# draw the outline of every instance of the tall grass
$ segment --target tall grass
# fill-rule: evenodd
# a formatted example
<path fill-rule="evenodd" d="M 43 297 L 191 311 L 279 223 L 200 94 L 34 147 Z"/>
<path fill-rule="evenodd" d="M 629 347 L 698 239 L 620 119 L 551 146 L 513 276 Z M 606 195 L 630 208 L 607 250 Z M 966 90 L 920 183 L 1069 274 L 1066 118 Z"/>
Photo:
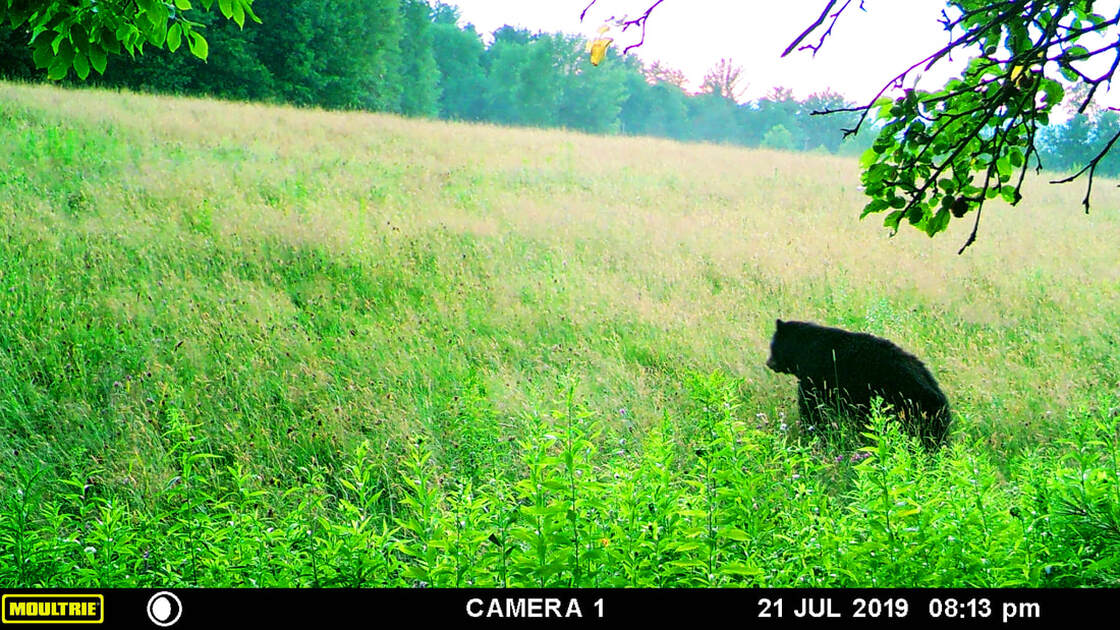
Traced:
<path fill-rule="evenodd" d="M 840 158 L 527 130 L 0 83 L 0 419 L 0 585 L 436 585 L 440 586 L 997 585 L 1115 584 L 1118 570 L 1117 338 L 1116 191 L 1102 185 L 1091 216 L 1079 214 L 1079 190 L 1031 184 L 1022 208 L 992 208 L 967 256 L 954 255 L 968 225 L 931 240 L 858 222 L 857 164 Z M 887 336 L 924 358 L 949 395 L 956 417 L 951 447 L 933 456 L 919 452 L 882 417 L 863 436 L 819 437 L 797 423 L 792 383 L 762 366 L 775 317 L 809 319 Z"/>
<path fill-rule="evenodd" d="M 599 421 L 568 394 L 552 412 L 530 420 L 531 429 L 513 450 L 517 466 L 482 483 L 452 475 L 434 463 L 427 441 L 416 439 L 402 460 L 395 508 L 387 509 L 367 441 L 341 456 L 338 473 L 314 465 L 303 472 L 306 480 L 273 495 L 262 480 L 234 466 L 219 468 L 176 409 L 168 439 L 176 456 L 175 477 L 145 506 L 101 494 L 83 479 L 48 480 L 39 468 L 25 468 L 6 494 L 0 533 L 0 584 L 32 586 L 587 586 L 1036 586 L 1115 585 L 1117 578 L 1117 422 L 1091 413 L 1068 418 L 1087 438 L 1077 449 L 1049 448 L 1015 460 L 1009 476 L 1001 475 L 990 458 L 961 443 L 932 456 L 881 414 L 868 427 L 871 444 L 853 455 L 829 458 L 741 413 L 735 382 L 712 374 L 690 380 L 690 407 L 704 426 L 697 441 L 684 445 L 670 420 L 648 431 L 642 443 L 603 454 L 594 445 Z"/>

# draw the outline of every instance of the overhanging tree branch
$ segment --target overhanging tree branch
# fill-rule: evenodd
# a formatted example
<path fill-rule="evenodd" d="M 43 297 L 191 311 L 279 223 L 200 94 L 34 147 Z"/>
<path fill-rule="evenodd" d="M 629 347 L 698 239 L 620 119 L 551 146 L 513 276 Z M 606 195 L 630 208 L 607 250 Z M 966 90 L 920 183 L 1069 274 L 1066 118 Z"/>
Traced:
<path fill-rule="evenodd" d="M 796 48 L 798 50 L 812 50 L 814 57 L 823 45 L 824 41 L 832 32 L 833 28 L 840 16 L 848 7 L 851 3 L 851 0 L 846 0 L 843 6 L 838 10 L 830 15 L 829 13 L 836 4 L 838 0 L 828 0 L 827 4 L 823 11 L 813 24 L 799 35 L 783 52 L 781 56 L 785 57 Z M 816 45 L 809 44 L 798 47 L 799 44 L 811 33 L 821 26 L 825 20 L 830 17 L 832 18 L 828 28 L 821 35 Z M 863 2 L 861 0 L 860 5 L 861 10 L 863 10 Z"/>
<path fill-rule="evenodd" d="M 1043 167 L 1038 148 L 1039 129 L 1050 125 L 1050 116 L 1064 100 L 1067 85 L 1085 86 L 1076 98 L 1077 112 L 1085 113 L 1102 85 L 1110 84 L 1120 64 L 1120 9 L 1107 16 L 1097 13 L 1094 0 L 949 0 L 938 21 L 948 34 L 946 44 L 906 68 L 884 83 L 874 96 L 862 106 L 823 107 L 813 111 L 813 115 L 844 112 L 860 114 L 852 127 L 843 129 L 844 137 L 859 133 L 874 119 L 876 139 L 861 159 L 861 182 L 869 199 L 860 216 L 885 212 L 884 224 L 896 232 L 903 219 L 932 236 L 946 229 L 950 221 L 976 211 L 973 229 L 960 251 L 964 251 L 977 240 L 980 215 L 987 200 L 999 198 L 1014 206 L 1023 198 L 1022 188 L 1032 157 L 1037 172 Z M 854 3 L 850 0 L 821 0 L 822 9 L 814 21 L 783 50 L 782 57 L 796 50 L 820 51 L 841 17 Z M 935 90 L 902 89 L 916 73 L 926 71 L 962 52 L 971 57 L 962 73 Z M 1065 183 L 1089 175 L 1083 205 L 1088 212 L 1093 181 L 1101 162 L 1120 139 L 1118 131 L 1094 158 L 1074 175 L 1052 183 Z M 618 24 L 643 27 L 642 38 L 623 52 L 644 44 L 646 20 L 662 0 L 655 1 L 638 17 Z"/>

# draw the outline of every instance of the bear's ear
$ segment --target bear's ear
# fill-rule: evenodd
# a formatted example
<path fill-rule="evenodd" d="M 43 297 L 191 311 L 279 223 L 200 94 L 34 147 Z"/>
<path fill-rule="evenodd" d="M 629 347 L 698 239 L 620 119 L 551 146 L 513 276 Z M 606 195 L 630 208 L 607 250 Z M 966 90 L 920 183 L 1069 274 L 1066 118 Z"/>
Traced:
<path fill-rule="evenodd" d="M 779 328 L 783 326 L 785 322 L 784 322 L 779 318 L 775 320 L 776 324 L 776 328 Z"/>

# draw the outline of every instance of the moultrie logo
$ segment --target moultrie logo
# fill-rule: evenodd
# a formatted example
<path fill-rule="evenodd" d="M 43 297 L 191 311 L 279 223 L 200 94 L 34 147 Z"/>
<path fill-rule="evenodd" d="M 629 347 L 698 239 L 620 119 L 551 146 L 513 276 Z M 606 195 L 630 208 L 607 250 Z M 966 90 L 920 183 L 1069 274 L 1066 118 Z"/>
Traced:
<path fill-rule="evenodd" d="M 2 624 L 78 624 L 82 623 L 101 624 L 104 619 L 104 597 L 99 594 L 4 594 L 2 598 Z"/>

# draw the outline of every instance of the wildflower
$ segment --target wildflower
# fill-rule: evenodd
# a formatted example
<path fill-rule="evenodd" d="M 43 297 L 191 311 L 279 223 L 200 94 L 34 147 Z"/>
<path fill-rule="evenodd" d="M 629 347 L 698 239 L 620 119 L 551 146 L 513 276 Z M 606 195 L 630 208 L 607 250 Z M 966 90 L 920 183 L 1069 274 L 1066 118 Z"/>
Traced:
<path fill-rule="evenodd" d="M 609 546 L 610 542 L 609 538 L 605 538 L 600 539 L 600 543 L 604 548 Z"/>

